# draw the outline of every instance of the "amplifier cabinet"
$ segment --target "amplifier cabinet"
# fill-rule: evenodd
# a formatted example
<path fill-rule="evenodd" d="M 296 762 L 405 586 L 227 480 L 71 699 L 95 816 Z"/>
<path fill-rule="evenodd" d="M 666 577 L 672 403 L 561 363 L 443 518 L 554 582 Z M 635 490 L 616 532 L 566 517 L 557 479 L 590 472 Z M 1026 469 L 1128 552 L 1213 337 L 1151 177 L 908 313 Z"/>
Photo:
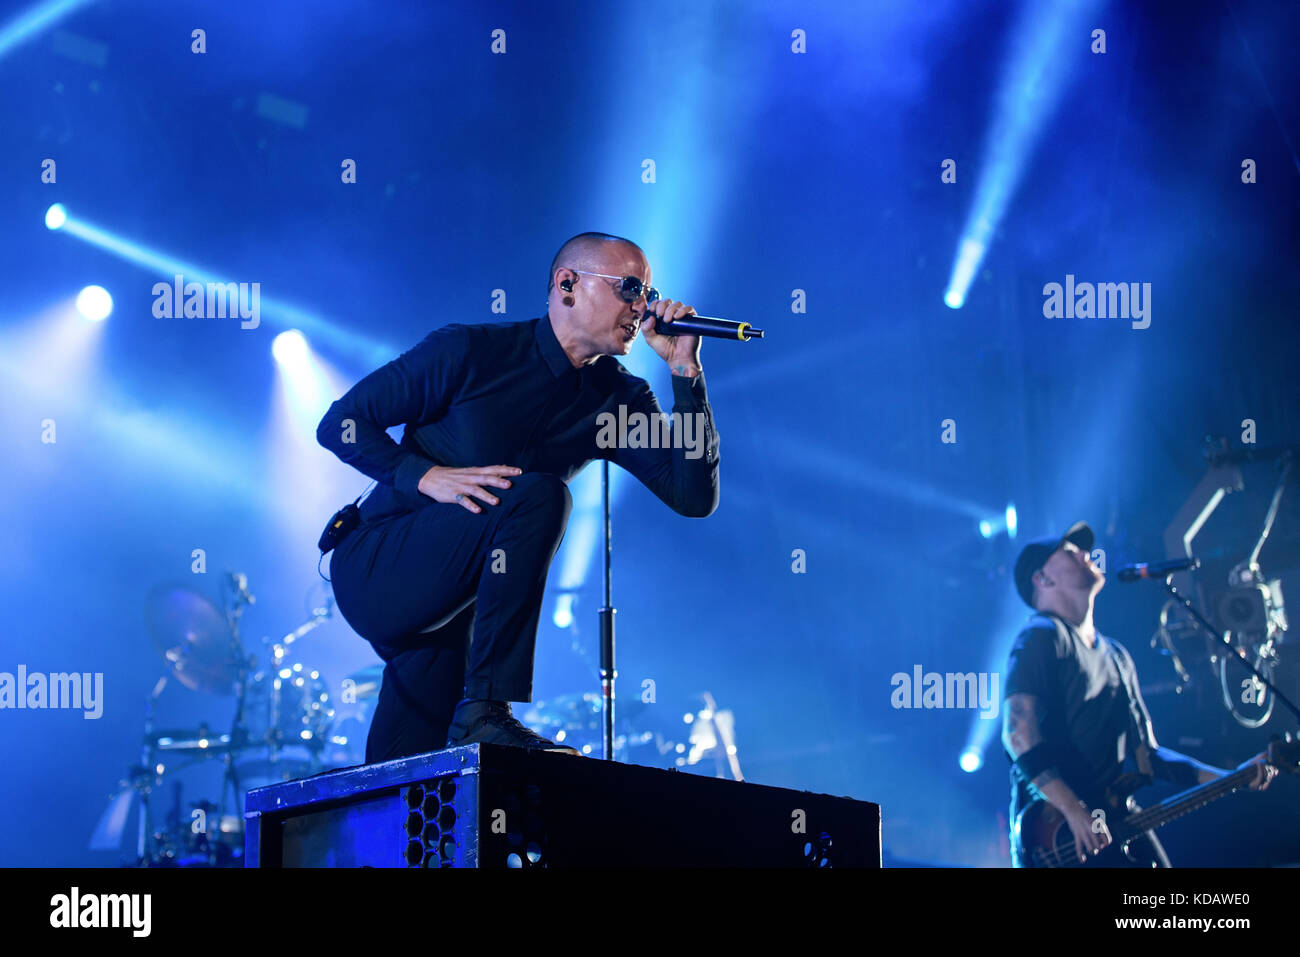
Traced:
<path fill-rule="evenodd" d="M 881 867 L 880 806 L 869 802 L 569 755 L 476 743 L 378 764 L 335 771 L 248 791 L 245 808 L 246 867 L 398 867 L 563 868 L 586 867 Z"/>

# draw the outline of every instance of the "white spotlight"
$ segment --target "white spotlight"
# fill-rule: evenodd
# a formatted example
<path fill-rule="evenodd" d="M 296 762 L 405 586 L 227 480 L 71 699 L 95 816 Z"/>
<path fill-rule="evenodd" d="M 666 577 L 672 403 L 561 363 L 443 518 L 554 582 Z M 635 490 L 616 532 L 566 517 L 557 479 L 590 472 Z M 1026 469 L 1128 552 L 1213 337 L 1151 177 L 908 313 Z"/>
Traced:
<path fill-rule="evenodd" d="M 274 359 L 282 365 L 300 364 L 306 360 L 308 353 L 308 345 L 305 338 L 299 330 L 289 330 L 276 336 L 272 344 L 272 351 Z"/>
<path fill-rule="evenodd" d="M 103 287 L 96 285 L 91 285 L 82 289 L 76 300 L 76 306 L 80 314 L 85 318 L 92 321 L 102 321 L 110 315 L 113 307 L 112 297 Z"/>
<path fill-rule="evenodd" d="M 63 204 L 55 204 L 49 207 L 45 216 L 45 224 L 49 230 L 56 230 L 63 226 L 67 219 L 66 210 Z"/>
<path fill-rule="evenodd" d="M 558 596 L 553 617 L 555 626 L 562 629 L 570 627 L 573 623 L 573 616 L 572 609 L 574 596 L 570 593 L 565 593 Z"/>

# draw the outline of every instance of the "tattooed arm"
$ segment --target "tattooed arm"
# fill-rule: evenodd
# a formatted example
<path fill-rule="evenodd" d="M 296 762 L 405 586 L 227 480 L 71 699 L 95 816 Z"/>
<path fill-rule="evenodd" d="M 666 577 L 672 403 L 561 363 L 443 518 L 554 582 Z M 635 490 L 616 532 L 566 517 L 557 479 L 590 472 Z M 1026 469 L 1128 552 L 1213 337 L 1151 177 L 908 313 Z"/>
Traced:
<path fill-rule="evenodd" d="M 1095 853 L 1111 842 L 1109 832 L 1103 827 L 1094 832 L 1091 809 L 1078 796 L 1053 767 L 1041 770 L 1031 782 L 1048 802 L 1064 816 L 1074 836 L 1076 849 L 1082 861 L 1088 853 Z M 1003 745 L 1014 760 L 1044 741 L 1035 696 L 1024 692 L 1008 695 L 1004 710 Z"/>

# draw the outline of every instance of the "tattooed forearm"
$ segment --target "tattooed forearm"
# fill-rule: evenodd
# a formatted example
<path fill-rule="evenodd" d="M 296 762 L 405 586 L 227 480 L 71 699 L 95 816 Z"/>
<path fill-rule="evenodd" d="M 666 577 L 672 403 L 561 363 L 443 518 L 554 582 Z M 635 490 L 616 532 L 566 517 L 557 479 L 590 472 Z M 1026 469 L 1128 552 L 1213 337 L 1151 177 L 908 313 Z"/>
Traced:
<path fill-rule="evenodd" d="M 1028 751 L 1042 740 L 1032 696 L 1018 692 L 1008 697 L 1004 721 L 1003 742 L 1015 758 Z"/>
<path fill-rule="evenodd" d="M 673 364 L 671 366 L 672 374 L 693 378 L 699 375 L 702 370 L 698 365 Z"/>

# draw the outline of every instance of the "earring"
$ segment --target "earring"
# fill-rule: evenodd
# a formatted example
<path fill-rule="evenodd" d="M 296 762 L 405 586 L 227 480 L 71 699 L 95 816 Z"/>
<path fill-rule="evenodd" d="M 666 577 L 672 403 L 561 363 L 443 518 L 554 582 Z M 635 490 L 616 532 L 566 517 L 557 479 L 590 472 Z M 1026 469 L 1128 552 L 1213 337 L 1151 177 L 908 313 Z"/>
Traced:
<path fill-rule="evenodd" d="M 566 306 L 572 306 L 576 303 L 572 296 L 566 296 L 562 300 Z"/>

